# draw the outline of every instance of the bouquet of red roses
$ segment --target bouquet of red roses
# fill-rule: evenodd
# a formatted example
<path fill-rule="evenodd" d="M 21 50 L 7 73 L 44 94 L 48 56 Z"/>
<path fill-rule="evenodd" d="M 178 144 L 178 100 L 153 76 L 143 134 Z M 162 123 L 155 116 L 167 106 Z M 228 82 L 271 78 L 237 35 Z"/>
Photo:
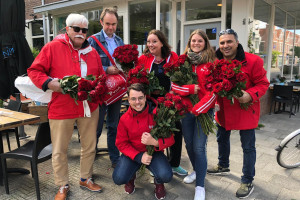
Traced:
<path fill-rule="evenodd" d="M 150 95 L 153 91 L 158 90 L 162 92 L 159 94 L 163 95 L 165 91 L 164 92 L 164 88 L 159 85 L 159 81 L 157 77 L 154 75 L 154 71 L 150 73 L 148 73 L 146 69 L 141 65 L 139 65 L 134 68 L 134 69 L 129 70 L 127 80 L 127 87 L 128 87 L 132 84 L 136 83 L 140 83 L 143 84 L 146 91 L 146 95 Z"/>
<path fill-rule="evenodd" d="M 183 118 L 183 116 L 187 111 L 186 109 L 187 107 L 183 102 L 181 97 L 177 95 L 169 93 L 167 93 L 164 97 L 160 97 L 157 99 L 158 103 L 158 106 L 156 114 L 154 116 L 155 125 L 154 125 L 153 129 L 151 129 L 150 133 L 154 139 L 158 140 L 160 138 L 167 138 L 171 136 L 174 132 L 178 132 L 179 131 L 176 127 L 176 122 Z M 147 154 L 151 156 L 154 152 L 154 146 L 150 145 L 147 145 Z M 144 170 L 146 166 L 142 164 L 141 169 L 142 172 Z"/>
<path fill-rule="evenodd" d="M 105 84 L 106 76 L 102 75 L 96 78 L 95 76 L 91 75 L 89 75 L 84 78 L 82 78 L 76 75 L 72 75 L 74 76 L 67 76 L 62 79 L 59 79 L 59 82 L 62 89 L 62 93 L 65 94 L 69 94 L 74 100 L 75 98 L 75 102 L 78 106 L 77 100 L 82 101 L 87 100 L 94 103 L 102 103 L 102 98 L 105 93 L 107 89 Z"/>
<path fill-rule="evenodd" d="M 241 97 L 243 94 L 242 90 L 246 88 L 246 81 L 247 77 L 245 73 L 241 71 L 242 63 L 236 60 L 230 60 L 220 59 L 222 60 L 217 60 L 213 63 L 208 66 L 208 71 L 206 72 L 207 82 L 205 86 L 207 90 L 212 91 L 218 95 L 222 97 L 226 97 L 233 105 L 234 101 L 234 97 Z M 251 103 L 241 103 L 240 105 L 242 109 L 247 109 Z"/>
<path fill-rule="evenodd" d="M 115 58 L 117 66 L 121 71 L 127 72 L 135 66 L 135 63 L 137 63 L 139 53 L 137 49 L 137 45 L 134 44 L 132 45 L 129 44 L 127 45 L 120 46 L 115 49 L 113 55 L 111 55 Z M 120 66 L 117 65 L 119 64 Z"/>
<path fill-rule="evenodd" d="M 183 54 L 184 55 L 180 55 L 178 60 L 174 63 L 167 63 L 163 66 L 165 71 L 165 74 L 170 77 L 170 80 L 174 83 L 180 86 L 185 85 L 198 84 L 197 75 L 197 74 L 192 71 L 192 67 L 190 63 L 188 61 L 187 55 Z M 198 121 L 199 120 L 202 127 L 203 132 L 207 135 L 209 135 L 209 133 L 214 133 L 213 129 L 217 128 L 216 127 L 213 121 L 213 118 L 207 113 L 202 113 L 197 116 Z M 193 106 L 199 102 L 199 98 L 197 94 L 193 94 L 188 96 Z"/>

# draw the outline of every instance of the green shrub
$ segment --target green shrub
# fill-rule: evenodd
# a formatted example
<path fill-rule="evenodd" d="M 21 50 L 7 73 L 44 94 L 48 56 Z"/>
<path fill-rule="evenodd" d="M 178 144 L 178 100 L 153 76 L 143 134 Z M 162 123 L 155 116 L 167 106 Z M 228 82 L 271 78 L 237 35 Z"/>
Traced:
<path fill-rule="evenodd" d="M 37 56 L 40 52 L 41 51 L 37 48 L 33 47 L 32 46 L 31 51 L 33 55 L 35 59 Z"/>

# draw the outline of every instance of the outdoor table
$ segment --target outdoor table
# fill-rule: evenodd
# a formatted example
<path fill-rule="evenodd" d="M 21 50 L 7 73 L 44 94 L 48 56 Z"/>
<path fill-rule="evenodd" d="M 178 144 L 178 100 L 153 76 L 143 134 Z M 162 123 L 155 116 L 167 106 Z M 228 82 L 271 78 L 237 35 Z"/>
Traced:
<path fill-rule="evenodd" d="M 0 108 L 0 138 L 1 136 L 0 145 L 0 154 L 4 153 L 1 131 L 4 130 L 17 127 L 24 125 L 32 124 L 36 123 L 40 121 L 40 117 L 38 116 L 10 110 L 2 108 Z M 12 168 L 8 169 L 8 172 L 13 173 L 17 172 L 18 173 L 22 173 L 29 174 L 30 172 L 25 169 Z M 0 163 L 0 185 L 3 185 L 2 165 Z"/>

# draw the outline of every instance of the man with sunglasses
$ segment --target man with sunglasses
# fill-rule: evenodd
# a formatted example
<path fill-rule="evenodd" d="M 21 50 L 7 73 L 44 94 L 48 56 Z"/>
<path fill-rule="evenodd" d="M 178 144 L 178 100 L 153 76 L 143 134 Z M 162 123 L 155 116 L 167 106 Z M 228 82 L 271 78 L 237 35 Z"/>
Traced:
<path fill-rule="evenodd" d="M 104 74 L 100 58 L 97 52 L 89 44 L 86 39 L 88 27 L 88 21 L 83 15 L 75 14 L 70 14 L 66 20 L 66 34 L 58 35 L 55 39 L 44 46 L 36 59 L 28 70 L 28 75 L 35 85 L 45 91 L 49 89 L 53 91 L 51 100 L 48 106 L 48 116 L 51 130 L 52 150 L 52 163 L 54 174 L 55 184 L 60 187 L 55 197 L 55 200 L 61 200 L 66 199 L 69 188 L 68 164 L 67 155 L 68 145 L 71 139 L 73 133 L 74 125 L 76 122 L 80 135 L 81 143 L 80 172 L 80 176 L 79 185 L 82 187 L 94 192 L 101 192 L 102 188 L 97 184 L 93 182 L 92 177 L 93 165 L 95 157 L 96 133 L 99 115 L 98 104 L 89 102 L 88 105 L 84 105 L 83 101 L 79 101 L 75 102 L 69 94 L 63 94 L 58 80 L 66 76 L 75 75 L 82 77 L 89 75 L 97 76 Z M 90 109 L 90 113 L 85 111 Z"/>
<path fill-rule="evenodd" d="M 116 67 L 111 62 L 109 58 L 111 58 L 115 49 L 119 46 L 124 45 L 123 40 L 115 34 L 117 28 L 118 18 L 117 9 L 109 7 L 103 9 L 100 18 L 100 22 L 103 28 L 99 33 L 93 35 L 98 41 L 91 37 L 88 40 L 92 47 L 94 47 L 100 55 L 104 71 L 108 74 L 119 74 L 120 70 Z M 117 131 L 117 127 L 119 122 L 119 116 L 122 100 L 121 99 L 107 106 L 103 104 L 100 108 L 99 117 L 99 121 L 97 131 L 97 144 L 102 132 L 104 122 L 105 114 L 107 113 L 106 121 L 106 125 L 108 129 L 107 134 L 107 142 L 108 150 L 113 169 L 115 167 L 120 155 L 119 151 L 115 144 Z M 97 42 L 99 42 L 101 46 L 99 46 Z M 97 152 L 99 151 L 97 148 Z"/>
<path fill-rule="evenodd" d="M 207 170 L 207 174 L 218 175 L 225 175 L 230 173 L 229 165 L 230 145 L 230 138 L 231 130 L 240 130 L 240 140 L 242 144 L 243 154 L 243 165 L 240 188 L 236 191 L 236 197 L 241 198 L 246 198 L 253 192 L 254 188 L 252 182 L 254 180 L 255 172 L 256 153 L 255 142 L 255 129 L 258 125 L 260 114 L 260 105 L 259 98 L 263 96 L 269 87 L 269 82 L 266 76 L 266 71 L 263 67 L 263 61 L 259 56 L 245 52 L 241 44 L 239 44 L 237 33 L 233 29 L 228 29 L 219 33 L 219 48 L 216 52 L 217 59 L 236 60 L 243 62 L 241 70 L 246 74 L 247 78 L 246 88 L 243 91 L 243 96 L 235 99 L 233 106 L 230 101 L 225 97 L 217 97 L 217 104 L 220 109 L 216 113 L 216 120 L 218 124 L 217 138 L 219 154 L 218 158 L 219 162 L 216 167 Z M 247 110 L 241 108 L 239 103 L 251 103 Z"/>

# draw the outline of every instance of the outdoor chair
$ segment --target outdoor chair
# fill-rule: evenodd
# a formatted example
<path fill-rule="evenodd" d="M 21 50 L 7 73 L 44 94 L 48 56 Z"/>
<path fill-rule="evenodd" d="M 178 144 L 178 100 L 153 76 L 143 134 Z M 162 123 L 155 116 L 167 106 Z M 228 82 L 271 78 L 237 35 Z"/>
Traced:
<path fill-rule="evenodd" d="M 27 160 L 31 162 L 31 168 L 32 176 L 34 179 L 36 191 L 37 199 L 40 200 L 40 193 L 39 184 L 38 171 L 37 164 L 45 161 L 50 159 L 52 155 L 52 148 L 50 132 L 49 122 L 45 122 L 45 123 L 40 124 L 37 131 L 36 136 L 34 141 L 30 141 L 24 145 L 17 149 L 13 150 L 13 151 L 1 154 L 1 159 L 3 174 L 3 178 L 5 186 L 6 193 L 9 194 L 9 190 L 7 172 L 7 168 L 6 159 L 9 158 Z"/>
<path fill-rule="evenodd" d="M 8 150 L 11 151 L 10 141 L 9 137 L 10 133 L 15 133 L 16 140 L 18 148 L 20 147 L 19 135 L 18 131 L 18 127 L 11 129 L 2 130 L 0 135 L 5 134 L 6 136 L 7 143 L 8 147 Z M 20 111 L 21 109 L 21 103 L 20 101 L 10 100 L 8 104 L 5 108 L 13 111 Z"/>
<path fill-rule="evenodd" d="M 274 85 L 272 99 L 270 109 L 270 113 L 268 114 L 271 114 L 273 103 L 274 101 L 275 103 L 274 108 L 274 112 L 275 114 L 276 102 L 282 103 L 285 105 L 289 105 L 290 107 L 290 112 L 289 110 L 290 115 L 289 116 L 290 118 L 293 113 L 292 110 L 294 105 L 296 106 L 297 101 L 293 94 L 293 86 L 292 86 Z M 280 107 L 279 108 L 280 110 Z"/>

